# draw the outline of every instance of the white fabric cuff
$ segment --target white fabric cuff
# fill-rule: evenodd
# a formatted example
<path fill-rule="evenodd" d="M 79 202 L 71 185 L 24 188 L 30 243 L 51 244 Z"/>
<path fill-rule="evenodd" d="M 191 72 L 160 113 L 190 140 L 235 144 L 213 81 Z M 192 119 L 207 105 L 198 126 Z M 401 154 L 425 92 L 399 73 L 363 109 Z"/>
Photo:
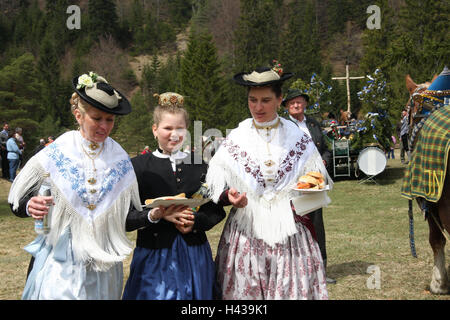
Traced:
<path fill-rule="evenodd" d="M 151 210 L 150 210 L 148 214 L 148 220 L 152 223 L 157 223 L 161 220 L 160 219 L 154 220 L 152 220 L 151 215 L 151 213 L 155 208 Z"/>
<path fill-rule="evenodd" d="M 31 217 L 31 215 L 28 210 L 29 203 L 31 200 L 31 199 L 27 202 L 26 207 L 26 211 L 27 215 Z"/>

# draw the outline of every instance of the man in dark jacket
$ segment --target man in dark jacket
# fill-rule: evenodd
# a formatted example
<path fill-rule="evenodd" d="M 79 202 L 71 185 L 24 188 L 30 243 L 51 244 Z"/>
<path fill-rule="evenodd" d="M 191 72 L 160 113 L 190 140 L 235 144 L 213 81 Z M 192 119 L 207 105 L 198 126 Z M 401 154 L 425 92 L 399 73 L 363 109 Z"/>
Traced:
<path fill-rule="evenodd" d="M 322 157 L 325 167 L 328 167 L 331 162 L 331 154 L 325 141 L 319 122 L 312 117 L 304 114 L 309 100 L 309 96 L 303 93 L 298 89 L 289 89 L 286 97 L 281 104 L 286 107 L 289 114 L 287 118 L 295 123 L 301 129 L 307 133 L 312 139 Z M 322 209 L 319 209 L 309 214 L 313 224 L 323 260 L 325 268 L 327 264 L 326 243 Z M 335 283 L 335 280 L 327 277 L 327 283 Z"/>
<path fill-rule="evenodd" d="M 9 124 L 5 122 L 3 125 L 3 129 L 0 133 L 0 151 L 2 167 L 2 177 L 5 179 L 9 180 L 9 163 L 7 157 L 7 152 L 6 143 L 9 137 Z"/>

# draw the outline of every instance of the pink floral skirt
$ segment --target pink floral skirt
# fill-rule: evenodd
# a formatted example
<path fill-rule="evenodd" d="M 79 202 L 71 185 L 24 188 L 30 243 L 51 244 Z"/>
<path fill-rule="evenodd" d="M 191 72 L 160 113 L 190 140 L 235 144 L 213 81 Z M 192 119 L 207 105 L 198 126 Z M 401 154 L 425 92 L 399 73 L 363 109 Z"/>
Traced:
<path fill-rule="evenodd" d="M 221 290 L 222 299 L 229 300 L 270 300 L 275 299 L 279 300 L 314 299 L 328 299 L 325 272 L 318 244 L 312 237 L 310 232 L 300 222 L 296 223 L 298 232 L 292 236 L 283 244 L 277 244 L 273 247 L 266 244 L 263 240 L 254 238 L 239 230 L 231 215 L 226 223 L 218 248 L 216 259 L 217 275 L 218 283 Z"/>

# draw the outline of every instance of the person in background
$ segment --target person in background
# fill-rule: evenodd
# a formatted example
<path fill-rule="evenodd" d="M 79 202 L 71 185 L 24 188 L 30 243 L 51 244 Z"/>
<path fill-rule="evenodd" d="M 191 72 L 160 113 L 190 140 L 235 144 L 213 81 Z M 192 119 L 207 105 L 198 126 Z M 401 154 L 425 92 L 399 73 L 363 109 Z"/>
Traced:
<path fill-rule="evenodd" d="M 47 139 L 47 143 L 44 145 L 46 146 L 50 145 L 55 139 L 54 136 L 49 136 Z"/>
<path fill-rule="evenodd" d="M 6 144 L 9 137 L 9 124 L 5 122 L 3 125 L 3 129 L 0 133 L 0 146 L 1 150 L 0 150 L 2 169 L 2 177 L 5 179 L 9 180 L 9 162 L 7 156 L 7 148 Z"/>
<path fill-rule="evenodd" d="M 330 164 L 331 154 L 325 141 L 325 139 L 319 123 L 311 116 L 305 114 L 309 100 L 309 96 L 298 89 L 289 89 L 285 98 L 283 99 L 282 104 L 285 107 L 289 114 L 288 119 L 293 122 L 310 137 L 311 137 L 319 152 L 326 168 Z M 317 238 L 321 253 L 325 269 L 327 265 L 326 237 L 323 219 L 323 211 L 322 208 L 308 214 L 312 221 Z M 334 284 L 337 280 L 327 277 L 327 283 Z"/>
<path fill-rule="evenodd" d="M 143 150 L 142 149 L 141 154 L 151 153 L 149 152 L 151 152 L 149 148 L 149 146 L 145 146 Z"/>
<path fill-rule="evenodd" d="M 17 139 L 16 138 L 16 134 L 11 130 L 9 134 L 9 138 L 6 145 L 7 147 L 7 157 L 9 164 L 9 182 L 13 182 L 16 176 L 17 170 L 19 166 L 20 162 L 20 159 L 22 155 L 22 150 L 19 148 Z"/>
<path fill-rule="evenodd" d="M 20 153 L 18 168 L 20 168 L 23 166 L 24 162 L 24 158 L 23 158 L 25 146 L 27 144 L 24 142 L 23 133 L 23 129 L 19 127 L 18 126 L 15 130 L 15 136 L 18 146 L 21 151 L 21 155 Z"/>
<path fill-rule="evenodd" d="M 23 129 L 19 127 L 18 126 L 15 130 L 15 137 L 18 143 L 19 149 L 23 150 L 21 151 L 23 152 L 26 143 L 24 142 L 23 135 Z"/>
<path fill-rule="evenodd" d="M 33 150 L 32 155 L 33 156 L 46 147 L 45 142 L 46 141 L 42 138 L 41 138 L 38 146 Z"/>
<path fill-rule="evenodd" d="M 394 153 L 396 142 L 397 144 L 396 139 L 394 135 L 391 136 L 392 143 L 389 148 L 389 149 L 386 153 L 386 154 L 387 159 L 391 159 L 389 158 L 395 159 L 395 157 Z"/>

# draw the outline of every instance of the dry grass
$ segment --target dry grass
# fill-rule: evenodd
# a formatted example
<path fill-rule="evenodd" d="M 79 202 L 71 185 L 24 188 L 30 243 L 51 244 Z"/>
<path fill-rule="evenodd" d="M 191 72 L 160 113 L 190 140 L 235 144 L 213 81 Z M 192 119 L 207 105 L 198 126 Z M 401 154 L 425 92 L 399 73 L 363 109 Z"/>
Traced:
<path fill-rule="evenodd" d="M 414 204 L 415 236 L 418 258 L 413 258 L 409 250 L 407 201 L 400 196 L 400 190 L 403 173 L 403 167 L 398 159 L 388 161 L 388 165 L 383 173 L 376 179 L 378 183 L 359 184 L 356 180 L 336 181 L 334 190 L 330 194 L 333 203 L 323 211 L 327 235 L 328 275 L 338 280 L 337 284 L 328 286 L 330 300 L 375 299 L 384 300 L 417 299 L 450 300 L 450 295 L 431 295 L 429 289 L 433 260 L 431 248 L 428 243 L 428 226 Z M 0 180 L 0 299 L 20 299 L 24 284 L 29 260 L 29 255 L 21 249 L 35 238 L 32 219 L 19 219 L 12 214 L 6 201 L 10 183 L 4 180 Z M 367 273 L 367 268 L 373 265 L 378 266 L 381 272 L 380 289 L 369 289 L 366 284 L 371 274 Z M 214 256 L 224 221 L 207 233 Z M 124 262 L 125 279 L 129 271 L 131 256 Z M 134 239 L 136 233 L 130 233 L 129 238 Z M 449 257 L 449 245 L 445 251 Z"/>

